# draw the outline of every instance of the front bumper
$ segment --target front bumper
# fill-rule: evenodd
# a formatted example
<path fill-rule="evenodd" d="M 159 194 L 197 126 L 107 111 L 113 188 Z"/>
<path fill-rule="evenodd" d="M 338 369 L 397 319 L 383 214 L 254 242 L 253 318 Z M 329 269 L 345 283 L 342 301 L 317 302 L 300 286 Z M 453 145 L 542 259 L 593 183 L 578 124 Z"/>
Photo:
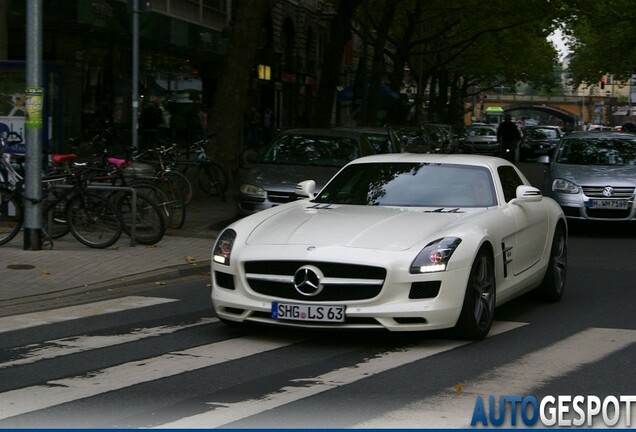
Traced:
<path fill-rule="evenodd" d="M 582 194 L 573 194 L 553 193 L 553 198 L 558 202 L 562 209 L 566 218 L 573 220 L 617 221 L 632 221 L 636 220 L 636 209 L 634 206 L 634 198 L 633 196 L 628 200 L 629 204 L 627 209 L 603 209 L 590 207 L 590 198 Z"/>
<path fill-rule="evenodd" d="M 338 260 L 341 265 L 362 265 L 386 268 L 386 275 L 379 291 L 370 298 L 313 300 L 309 297 L 293 298 L 286 294 L 280 296 L 266 295 L 254 288 L 249 276 L 245 271 L 244 261 L 227 266 L 213 263 L 211 275 L 213 288 L 211 296 L 216 316 L 229 321 L 258 323 L 292 327 L 322 329 L 330 328 L 351 329 L 384 329 L 392 331 L 418 331 L 451 328 L 455 325 L 461 311 L 471 266 L 467 265 L 442 272 L 423 274 L 410 274 L 408 270 L 413 253 L 396 253 L 391 262 L 378 256 L 378 251 L 366 250 L 357 250 L 355 262 L 343 264 Z M 283 320 L 272 318 L 272 305 L 274 301 L 289 303 L 332 305 L 345 305 L 345 322 L 340 323 L 309 321 Z M 327 268 L 333 261 L 333 255 L 328 247 L 317 253 L 309 254 L 304 246 L 287 246 L 285 256 L 276 256 L 276 260 L 310 262 L 319 267 Z M 257 260 L 272 260 L 270 251 L 263 247 L 256 247 L 257 252 L 241 258 L 246 261 Z M 437 290 L 421 289 L 437 285 Z M 287 294 L 295 288 L 286 287 Z"/>

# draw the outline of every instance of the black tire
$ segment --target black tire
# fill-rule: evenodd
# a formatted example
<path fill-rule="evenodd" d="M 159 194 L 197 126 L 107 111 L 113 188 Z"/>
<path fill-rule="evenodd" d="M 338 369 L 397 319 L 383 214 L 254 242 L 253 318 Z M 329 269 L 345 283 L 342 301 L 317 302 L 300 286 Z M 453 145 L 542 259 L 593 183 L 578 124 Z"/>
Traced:
<path fill-rule="evenodd" d="M 201 189 L 207 194 L 214 197 L 219 196 L 224 203 L 226 200 L 226 193 L 228 186 L 228 178 L 227 174 L 219 164 L 211 161 L 208 161 L 201 165 L 198 172 L 198 182 Z"/>
<path fill-rule="evenodd" d="M 164 174 L 171 178 L 175 185 L 180 189 L 184 205 L 188 205 L 191 201 L 193 196 L 193 190 L 192 185 L 190 181 L 186 175 L 182 173 L 177 170 L 170 170 Z"/>
<path fill-rule="evenodd" d="M 0 245 L 8 243 L 17 235 L 21 228 L 23 223 L 23 212 L 22 203 L 14 191 L 4 188 L 0 188 Z"/>
<path fill-rule="evenodd" d="M 457 337 L 462 339 L 477 340 L 485 338 L 490 330 L 494 319 L 494 315 L 496 296 L 496 284 L 494 270 L 494 264 L 492 256 L 485 248 L 481 248 L 478 253 L 472 265 L 470 274 L 466 289 L 462 310 L 454 330 Z"/>
<path fill-rule="evenodd" d="M 135 228 L 134 240 L 138 243 L 144 245 L 152 245 L 158 243 L 163 238 L 166 228 L 163 213 L 153 201 L 142 194 L 137 194 L 136 199 L 136 205 L 133 219 L 133 203 L 132 197 L 128 194 L 124 194 L 119 197 L 117 205 L 123 224 L 123 231 L 129 236 L 131 236 L 133 224 Z"/>
<path fill-rule="evenodd" d="M 51 239 L 58 239 L 67 235 L 70 231 L 66 215 L 66 200 L 59 202 L 53 207 L 48 210 L 43 216 L 43 229 Z M 60 193 L 61 191 L 56 191 L 53 193 Z"/>
<path fill-rule="evenodd" d="M 567 242 L 565 230 L 562 225 L 558 225 L 555 231 L 550 253 L 549 261 L 545 275 L 540 285 L 537 289 L 538 293 L 543 300 L 554 302 L 559 301 L 562 297 L 565 288 L 567 273 Z"/>
<path fill-rule="evenodd" d="M 94 248 L 105 248 L 111 246 L 120 238 L 122 230 L 122 223 L 117 210 L 108 200 L 100 195 L 91 193 L 85 193 L 76 195 L 69 200 L 66 207 L 66 219 L 70 230 L 73 235 L 78 241 L 87 246 Z"/>
<path fill-rule="evenodd" d="M 179 229 L 184 225 L 187 205 L 184 196 L 184 191 L 181 178 L 172 175 L 171 173 L 167 173 L 157 178 L 157 183 L 167 194 L 172 203 L 171 210 L 171 217 L 169 221 L 166 225 L 167 228 Z"/>
<path fill-rule="evenodd" d="M 160 210 L 164 218 L 164 222 L 165 226 L 170 226 L 172 223 L 174 212 L 174 208 L 177 203 L 178 199 L 174 197 L 171 197 L 167 190 L 160 186 L 161 182 L 156 180 L 137 179 L 130 183 L 130 186 L 133 187 L 138 195 L 143 195 L 153 201 Z"/>

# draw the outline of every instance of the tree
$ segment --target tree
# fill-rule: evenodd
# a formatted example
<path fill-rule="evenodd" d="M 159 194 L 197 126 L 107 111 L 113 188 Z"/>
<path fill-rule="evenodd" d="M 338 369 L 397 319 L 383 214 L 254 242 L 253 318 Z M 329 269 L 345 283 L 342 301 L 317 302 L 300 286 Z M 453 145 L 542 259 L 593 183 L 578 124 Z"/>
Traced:
<path fill-rule="evenodd" d="M 318 95 L 312 119 L 312 124 L 317 127 L 326 127 L 330 125 L 336 89 L 342 64 L 342 60 L 346 43 L 351 39 L 352 21 L 353 15 L 360 4 L 362 0 L 340 0 L 330 23 L 329 40 L 322 59 L 322 71 L 319 84 Z"/>
<path fill-rule="evenodd" d="M 601 76 L 605 74 L 612 74 L 614 79 L 620 81 L 627 81 L 636 71 L 636 28 L 633 24 L 636 20 L 636 11 L 633 0 L 607 0 L 602 2 L 587 0 L 573 0 L 567 7 L 567 18 L 562 20 L 564 31 L 570 40 L 569 47 L 572 52 L 572 57 L 569 67 L 569 72 L 574 84 L 578 85 L 582 83 L 595 84 L 599 82 Z"/>
<path fill-rule="evenodd" d="M 238 4 L 236 18 L 231 33 L 219 83 L 215 95 L 209 118 L 208 133 L 215 135 L 213 150 L 218 162 L 227 169 L 230 176 L 230 190 L 235 190 L 238 184 L 241 134 L 243 121 L 243 114 L 248 110 L 249 96 L 249 89 L 256 52 L 260 42 L 261 34 L 260 30 L 268 13 L 279 0 L 241 0 Z"/>

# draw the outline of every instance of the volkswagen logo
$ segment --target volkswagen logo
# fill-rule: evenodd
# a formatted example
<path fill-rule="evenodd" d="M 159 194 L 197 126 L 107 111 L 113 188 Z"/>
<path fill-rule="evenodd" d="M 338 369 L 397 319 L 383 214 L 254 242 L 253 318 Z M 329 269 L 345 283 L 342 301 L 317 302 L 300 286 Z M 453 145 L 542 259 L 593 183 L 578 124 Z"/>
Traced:
<path fill-rule="evenodd" d="M 301 295 L 308 296 L 314 296 L 320 293 L 323 287 L 320 281 L 324 278 L 324 274 L 317 267 L 310 265 L 306 265 L 299 268 L 294 275 L 294 287 Z"/>
<path fill-rule="evenodd" d="M 609 186 L 605 186 L 602 192 L 605 197 L 610 197 L 614 196 L 614 191 L 613 187 Z"/>

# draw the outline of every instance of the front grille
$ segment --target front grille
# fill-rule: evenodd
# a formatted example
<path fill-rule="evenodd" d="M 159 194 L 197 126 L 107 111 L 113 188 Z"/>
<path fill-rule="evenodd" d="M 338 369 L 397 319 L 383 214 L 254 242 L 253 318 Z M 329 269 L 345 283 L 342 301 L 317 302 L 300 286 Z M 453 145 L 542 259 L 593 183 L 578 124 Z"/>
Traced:
<path fill-rule="evenodd" d="M 253 261 L 244 263 L 244 269 L 246 273 L 249 287 L 257 293 L 271 297 L 310 302 L 343 301 L 364 300 L 374 298 L 380 294 L 386 274 L 386 269 L 372 266 L 324 262 L 288 261 Z M 337 283 L 332 284 L 323 282 L 323 290 L 316 295 L 309 297 L 298 292 L 293 284 L 293 277 L 297 270 L 304 265 L 312 265 L 320 269 L 326 278 L 337 278 L 341 280 L 352 279 L 351 283 Z M 379 283 L 361 283 L 354 280 L 379 280 Z"/>
<path fill-rule="evenodd" d="M 594 198 L 599 198 L 601 199 L 610 197 L 603 195 L 603 191 L 606 186 L 611 186 L 610 184 L 605 186 L 583 186 L 582 188 L 584 193 L 587 197 Z M 611 198 L 622 199 L 628 199 L 632 197 L 634 193 L 635 187 L 623 187 L 619 186 L 613 187 L 614 193 Z"/>
<path fill-rule="evenodd" d="M 246 273 L 254 273 L 293 276 L 298 269 L 304 265 L 313 265 L 319 268 L 323 273 L 327 277 L 382 279 L 386 278 L 386 269 L 378 267 L 363 265 L 326 262 L 298 261 L 249 261 L 244 263 L 244 268 Z"/>
<path fill-rule="evenodd" d="M 286 203 L 298 200 L 295 192 L 287 193 L 286 192 L 268 191 L 268 201 L 275 203 Z"/>
<path fill-rule="evenodd" d="M 363 300 L 372 298 L 378 295 L 382 289 L 381 285 L 374 286 L 349 284 L 351 285 L 325 285 L 323 289 L 319 294 L 310 297 L 300 294 L 295 288 L 293 283 L 276 282 L 254 279 L 248 279 L 249 287 L 260 294 L 269 296 L 293 300 L 314 302 L 329 301 L 342 301 Z"/>

